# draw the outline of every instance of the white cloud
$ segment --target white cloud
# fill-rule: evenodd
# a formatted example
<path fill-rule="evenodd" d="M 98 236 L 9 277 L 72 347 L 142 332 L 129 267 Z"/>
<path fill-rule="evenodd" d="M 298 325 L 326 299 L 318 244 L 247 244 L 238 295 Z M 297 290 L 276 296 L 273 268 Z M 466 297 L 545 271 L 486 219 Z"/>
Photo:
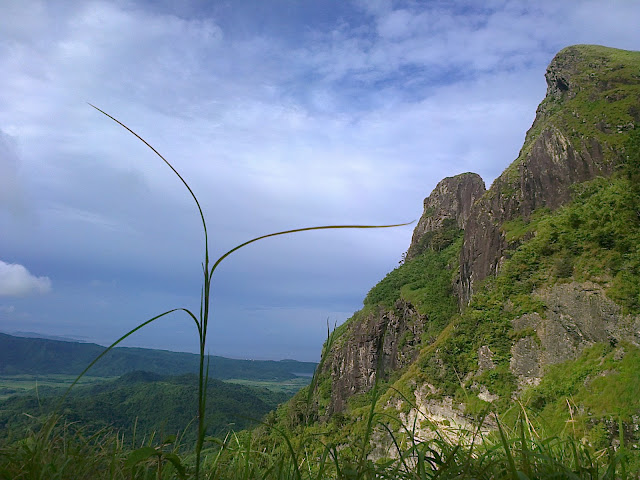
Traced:
<path fill-rule="evenodd" d="M 0 260 L 0 296 L 24 296 L 32 294 L 43 294 L 51 291 L 51 280 L 47 277 L 37 277 L 31 274 L 24 266 L 17 264 L 12 264 L 6 263 Z"/>

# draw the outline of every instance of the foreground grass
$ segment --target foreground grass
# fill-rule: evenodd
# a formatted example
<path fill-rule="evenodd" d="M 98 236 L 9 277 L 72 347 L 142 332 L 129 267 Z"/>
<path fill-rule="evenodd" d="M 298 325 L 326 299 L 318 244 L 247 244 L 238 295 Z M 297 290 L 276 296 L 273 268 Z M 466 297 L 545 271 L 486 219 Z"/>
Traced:
<path fill-rule="evenodd" d="M 590 479 L 639 478 L 640 472 L 629 472 L 628 467 L 632 453 L 623 446 L 596 451 L 572 438 L 540 437 L 522 421 L 513 431 L 503 428 L 479 442 L 469 442 L 469 436 L 461 436 L 458 441 L 446 441 L 443 436 L 427 441 L 402 440 L 374 416 L 362 438 L 354 440 L 352 445 L 325 445 L 319 437 L 289 437 L 287 432 L 280 432 L 282 441 L 266 449 L 254 432 L 229 433 L 224 440 L 208 438 L 202 453 L 201 478 L 226 480 L 247 479 L 281 480 L 376 479 L 556 479 Z M 182 451 L 180 437 L 159 438 L 153 435 L 142 438 L 125 438 L 114 431 L 105 430 L 89 435 L 76 425 L 63 423 L 58 417 L 49 417 L 37 423 L 20 438 L 15 438 L 0 446 L 0 479 L 195 479 L 195 459 L 193 453 Z M 368 453 L 369 438 L 377 431 L 386 431 L 389 456 L 374 461 Z"/>

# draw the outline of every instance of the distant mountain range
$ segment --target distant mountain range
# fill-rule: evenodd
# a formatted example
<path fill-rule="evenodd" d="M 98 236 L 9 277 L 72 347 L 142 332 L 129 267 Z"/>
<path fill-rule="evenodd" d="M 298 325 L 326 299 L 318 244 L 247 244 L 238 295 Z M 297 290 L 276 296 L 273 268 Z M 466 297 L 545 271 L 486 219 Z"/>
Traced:
<path fill-rule="evenodd" d="M 87 343 L 86 341 L 79 338 L 64 336 L 50 335 L 34 332 L 16 331 L 11 332 L 0 332 L 10 335 L 18 337 L 33 338 L 37 338 L 62 341 L 73 342 Z"/>
<path fill-rule="evenodd" d="M 30 374 L 78 374 L 98 356 L 104 351 L 105 347 L 96 344 L 46 338 L 31 338 L 0 333 L 0 374 L 5 375 Z M 197 373 L 199 366 L 199 356 L 194 354 L 142 348 L 116 347 L 102 358 L 87 374 L 95 376 L 118 376 L 131 372 L 141 370 L 166 375 L 178 375 L 188 373 Z M 307 376 L 313 374 L 317 364 L 313 362 L 301 362 L 293 360 L 269 361 L 247 360 L 238 360 L 215 356 L 209 356 L 210 377 L 222 380 L 234 379 L 259 380 L 284 380 L 300 376 Z"/>

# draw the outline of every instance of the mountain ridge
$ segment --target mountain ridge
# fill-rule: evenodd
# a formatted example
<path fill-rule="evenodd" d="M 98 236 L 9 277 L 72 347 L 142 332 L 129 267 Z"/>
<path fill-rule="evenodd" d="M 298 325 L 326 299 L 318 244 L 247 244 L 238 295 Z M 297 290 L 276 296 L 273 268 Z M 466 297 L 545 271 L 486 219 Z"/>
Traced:
<path fill-rule="evenodd" d="M 362 309 L 335 331 L 324 350 L 315 391 L 311 418 L 330 429 L 362 418 L 376 390 L 379 396 L 377 410 L 405 425 L 414 424 L 414 438 L 431 438 L 434 428 L 475 429 L 480 421 L 485 429 L 497 428 L 486 416 L 488 410 L 507 416 L 516 401 L 555 426 L 570 420 L 585 442 L 600 447 L 623 441 L 640 446 L 640 403 L 617 378 L 640 377 L 640 249 L 640 117 L 640 53 L 590 45 L 565 47 L 551 61 L 545 75 L 548 87 L 518 156 L 485 192 L 481 178 L 469 173 L 444 179 L 424 201 L 424 212 L 414 232 L 405 262 L 370 290 Z M 296 399 L 283 408 L 282 418 L 302 418 Z M 607 391 L 619 392 L 614 398 Z"/>
<path fill-rule="evenodd" d="M 20 337 L 0 333 L 0 374 L 8 375 L 28 373 L 33 374 L 59 373 L 76 375 L 81 373 L 94 359 L 104 351 L 105 347 L 91 343 Z M 134 347 L 115 347 L 89 371 L 89 375 L 106 376 L 118 376 L 132 371 L 141 370 L 162 374 L 197 373 L 199 368 L 199 355 L 190 353 Z M 300 362 L 293 360 L 267 361 L 255 360 L 238 360 L 215 356 L 210 356 L 210 376 L 221 380 L 237 378 L 260 380 L 282 380 L 313 373 L 317 364 L 310 362 Z"/>

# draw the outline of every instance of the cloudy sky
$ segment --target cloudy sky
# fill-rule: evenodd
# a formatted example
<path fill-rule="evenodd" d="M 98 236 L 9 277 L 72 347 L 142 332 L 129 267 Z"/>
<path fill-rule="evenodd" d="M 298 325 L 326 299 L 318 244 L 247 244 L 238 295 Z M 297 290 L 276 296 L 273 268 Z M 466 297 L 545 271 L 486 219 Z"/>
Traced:
<path fill-rule="evenodd" d="M 419 218 L 423 201 L 440 179 L 470 170 L 479 173 L 488 185 L 515 158 L 546 89 L 543 72 L 557 50 L 572 44 L 587 42 L 640 51 L 640 3 L 633 1 L 357 1 L 319 0 L 9 1 L 0 4 L 0 332 L 38 332 L 107 344 L 146 319 L 176 306 L 198 310 L 204 242 L 198 212 L 188 192 L 166 165 L 133 136 L 88 105 L 89 101 L 120 119 L 154 145 L 181 172 L 201 202 L 208 225 L 213 258 L 249 239 L 270 232 L 314 225 L 399 223 Z M 367 291 L 397 264 L 411 239 L 412 226 L 394 229 L 309 232 L 257 242 L 225 259 L 214 277 L 213 315 L 208 342 L 210 353 L 238 358 L 318 360 L 327 324 L 341 323 L 360 307 Z M 134 335 L 127 344 L 195 352 L 197 331 L 185 315 L 167 316 Z"/>

